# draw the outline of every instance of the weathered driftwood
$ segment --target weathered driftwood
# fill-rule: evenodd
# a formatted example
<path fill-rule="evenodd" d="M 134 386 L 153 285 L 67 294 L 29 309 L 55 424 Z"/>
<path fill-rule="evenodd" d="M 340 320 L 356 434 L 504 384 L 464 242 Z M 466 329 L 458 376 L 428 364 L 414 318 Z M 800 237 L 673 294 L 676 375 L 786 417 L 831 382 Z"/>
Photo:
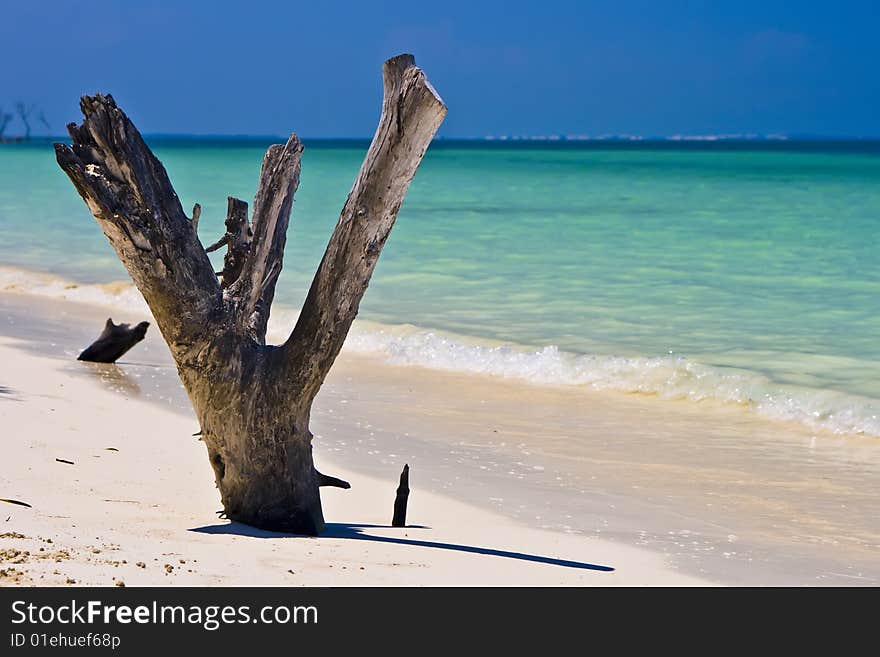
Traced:
<path fill-rule="evenodd" d="M 93 343 L 79 354 L 78 360 L 83 361 L 106 363 L 113 363 L 136 344 L 144 339 L 149 323 L 145 321 L 139 323 L 133 328 L 128 324 L 114 324 L 112 318 L 108 318 L 103 331 Z"/>
<path fill-rule="evenodd" d="M 302 143 L 292 134 L 285 145 L 270 146 L 264 158 L 249 228 L 241 202 L 230 201 L 225 242 L 229 249 L 220 284 L 197 234 L 198 205 L 188 219 L 164 169 L 112 97 L 100 95 L 82 98 L 83 124 L 68 126 L 73 145 L 56 144 L 56 158 L 90 209 L 147 302 L 177 364 L 179 374 L 195 409 L 227 518 L 272 530 L 317 534 L 324 526 L 318 486 L 337 479 L 319 474 L 313 464 L 309 420 L 311 404 L 342 345 L 413 176 L 447 109 L 409 54 L 385 62 L 382 115 L 373 140 L 318 269 L 298 321 L 286 343 L 278 346 L 265 345 L 266 327 L 283 256 L 290 211 L 299 179 Z"/>
<path fill-rule="evenodd" d="M 352 488 L 351 487 L 350 483 L 339 478 L 325 475 L 316 470 L 316 474 L 318 479 L 318 483 L 319 487 L 336 487 L 346 489 Z"/>
<path fill-rule="evenodd" d="M 223 246 L 227 246 L 227 252 L 224 258 L 224 266 L 222 271 L 217 273 L 221 278 L 221 284 L 223 288 L 229 287 L 239 276 L 249 250 L 253 233 L 248 217 L 248 203 L 232 197 L 228 197 L 227 217 L 225 222 L 226 232 L 218 241 L 206 248 L 206 252 L 210 253 Z M 193 230 L 197 230 L 197 221 Z"/>
<path fill-rule="evenodd" d="M 392 523 L 392 527 L 406 527 L 406 518 L 408 498 L 410 490 L 409 487 L 409 467 L 407 463 L 403 469 L 400 478 L 399 485 L 396 492 Z"/>

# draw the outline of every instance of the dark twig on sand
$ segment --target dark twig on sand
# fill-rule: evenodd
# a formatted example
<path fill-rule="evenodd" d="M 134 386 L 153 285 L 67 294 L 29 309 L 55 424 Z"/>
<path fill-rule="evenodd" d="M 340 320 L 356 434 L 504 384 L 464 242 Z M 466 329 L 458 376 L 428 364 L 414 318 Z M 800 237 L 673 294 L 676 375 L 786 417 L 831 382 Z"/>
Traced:
<path fill-rule="evenodd" d="M 406 463 L 400 476 L 400 481 L 396 493 L 396 498 L 394 504 L 394 511 L 393 515 L 392 526 L 397 527 L 406 527 L 406 517 L 408 498 L 410 490 L 409 487 L 409 467 Z"/>

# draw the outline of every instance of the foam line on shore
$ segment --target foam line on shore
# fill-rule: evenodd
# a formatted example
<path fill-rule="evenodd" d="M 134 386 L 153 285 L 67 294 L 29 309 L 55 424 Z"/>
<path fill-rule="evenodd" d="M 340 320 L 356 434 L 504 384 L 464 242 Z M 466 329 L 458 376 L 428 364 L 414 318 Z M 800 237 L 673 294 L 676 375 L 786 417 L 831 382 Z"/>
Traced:
<path fill-rule="evenodd" d="M 684 399 L 696 402 L 711 401 L 737 404 L 770 419 L 797 422 L 814 430 L 842 435 L 857 434 L 880 437 L 880 401 L 837 391 L 780 385 L 757 372 L 709 365 L 681 356 L 624 356 L 568 353 L 552 345 L 538 348 L 501 344 L 406 325 L 394 326 L 360 320 L 355 323 L 345 345 L 345 350 L 378 356 L 395 365 L 421 367 L 511 379 L 544 386 L 582 386 L 600 390 L 652 395 L 665 399 Z M 81 284 L 50 275 L 0 267 L 0 290 L 24 293 L 104 306 L 135 314 L 122 320 L 129 321 L 150 312 L 139 292 L 128 282 Z M 297 311 L 278 304 L 270 322 L 270 339 L 281 342 L 296 320 Z"/>

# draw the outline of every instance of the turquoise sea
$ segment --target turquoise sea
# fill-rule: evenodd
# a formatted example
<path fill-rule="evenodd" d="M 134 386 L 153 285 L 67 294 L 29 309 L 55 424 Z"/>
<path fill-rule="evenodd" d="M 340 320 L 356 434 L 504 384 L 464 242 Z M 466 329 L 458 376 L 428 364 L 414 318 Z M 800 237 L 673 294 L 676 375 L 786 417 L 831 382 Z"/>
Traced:
<path fill-rule="evenodd" d="M 721 400 L 773 418 L 797 421 L 821 432 L 880 434 L 880 142 L 469 142 L 435 141 L 413 184 L 362 305 L 361 324 L 349 339 L 349 348 L 383 353 L 393 362 L 519 378 L 541 385 L 583 386 L 694 400 Z M 28 285 L 23 268 L 93 285 L 128 277 L 101 232 L 55 162 L 50 143 L 0 144 L 0 263 L 6 270 L 0 284 Z M 289 329 L 368 145 L 366 141 L 307 141 L 274 317 L 279 331 Z M 221 235 L 227 194 L 252 200 L 266 139 L 148 138 L 165 165 L 185 207 L 203 204 L 200 234 L 205 245 Z"/>

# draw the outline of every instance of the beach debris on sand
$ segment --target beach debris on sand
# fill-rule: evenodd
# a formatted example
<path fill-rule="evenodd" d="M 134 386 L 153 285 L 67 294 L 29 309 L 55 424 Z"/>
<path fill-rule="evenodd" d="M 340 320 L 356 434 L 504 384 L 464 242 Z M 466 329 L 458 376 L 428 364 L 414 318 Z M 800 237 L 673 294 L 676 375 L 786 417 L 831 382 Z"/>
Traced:
<path fill-rule="evenodd" d="M 105 363 L 113 363 L 128 351 L 136 344 L 144 339 L 150 323 L 145 321 L 139 323 L 133 328 L 128 324 L 114 324 L 112 318 L 108 318 L 101 334 L 93 343 L 79 354 L 77 360 L 83 361 Z"/>

